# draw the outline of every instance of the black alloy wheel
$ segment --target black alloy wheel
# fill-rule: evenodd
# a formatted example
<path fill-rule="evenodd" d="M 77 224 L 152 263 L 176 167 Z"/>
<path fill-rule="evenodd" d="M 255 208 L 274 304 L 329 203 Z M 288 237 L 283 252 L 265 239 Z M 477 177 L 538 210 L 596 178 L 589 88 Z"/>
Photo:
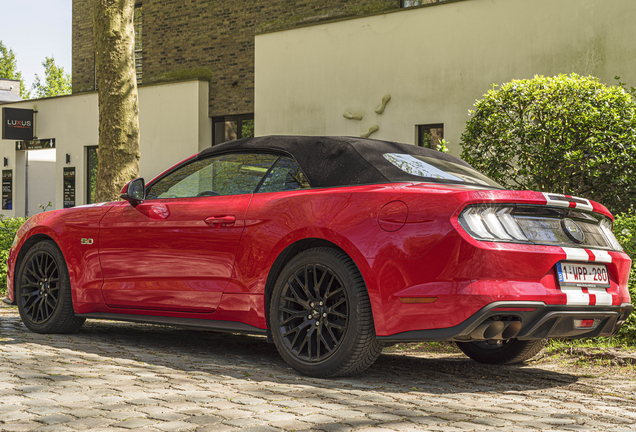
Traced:
<path fill-rule="evenodd" d="M 302 361 L 317 362 L 325 359 L 332 355 L 342 341 L 347 330 L 348 318 L 349 314 L 347 293 L 342 282 L 332 269 L 318 263 L 312 263 L 298 269 L 287 281 L 279 302 L 278 324 L 280 333 L 287 349 Z"/>
<path fill-rule="evenodd" d="M 22 320 L 26 327 L 37 333 L 71 333 L 77 331 L 84 323 L 86 319 L 75 317 L 73 306 L 68 271 L 63 255 L 55 243 L 51 241 L 41 241 L 30 248 L 24 256 L 16 273 L 15 282 L 18 307 Z"/>
<path fill-rule="evenodd" d="M 344 252 L 328 248 L 313 248 L 300 253 L 287 264 L 279 275 L 271 297 L 268 324 L 278 351 L 287 363 L 302 374 L 318 377 L 329 377 L 351 375 L 367 369 L 381 353 L 381 346 L 376 338 L 369 296 L 363 279 L 355 263 Z"/>
<path fill-rule="evenodd" d="M 59 270 L 54 258 L 48 251 L 43 250 L 32 254 L 30 258 L 25 264 L 24 271 L 19 282 L 19 300 L 30 322 L 36 324 L 40 324 L 45 322 L 50 319 L 58 304 L 60 289 L 60 285 Z"/>

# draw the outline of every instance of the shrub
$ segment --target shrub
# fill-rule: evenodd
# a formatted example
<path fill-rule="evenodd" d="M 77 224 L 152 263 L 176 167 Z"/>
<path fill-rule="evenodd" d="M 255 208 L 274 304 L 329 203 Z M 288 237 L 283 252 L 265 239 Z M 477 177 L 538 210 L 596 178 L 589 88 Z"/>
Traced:
<path fill-rule="evenodd" d="M 21 217 L 6 218 L 0 214 L 0 297 L 4 297 L 7 293 L 6 289 L 7 287 L 6 283 L 7 279 L 7 261 L 10 249 L 12 245 L 15 234 L 20 226 L 24 223 L 26 219 Z"/>
<path fill-rule="evenodd" d="M 632 265 L 629 282 L 629 289 L 632 300 L 632 305 L 636 300 L 636 213 L 618 215 L 615 219 L 614 232 L 616 237 L 626 253 L 632 258 Z M 636 345 L 636 313 L 632 313 L 626 323 L 620 331 L 617 337 L 628 343 Z"/>
<path fill-rule="evenodd" d="M 602 84 L 597 78 L 572 74 L 553 77 L 536 76 L 528 80 L 515 80 L 493 88 L 477 101 L 462 137 L 462 158 L 495 180 L 513 189 L 527 189 L 581 196 L 603 203 L 614 213 L 633 211 L 636 207 L 636 102 L 622 87 L 613 87 Z"/>

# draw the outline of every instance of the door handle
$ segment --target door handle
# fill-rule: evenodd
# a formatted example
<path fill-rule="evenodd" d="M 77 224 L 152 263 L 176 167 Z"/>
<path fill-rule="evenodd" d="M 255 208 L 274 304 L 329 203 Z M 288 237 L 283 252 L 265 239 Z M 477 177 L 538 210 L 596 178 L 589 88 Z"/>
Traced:
<path fill-rule="evenodd" d="M 210 226 L 217 229 L 223 226 L 226 227 L 233 226 L 236 220 L 235 216 L 231 215 L 227 215 L 225 216 L 215 216 L 209 217 L 205 219 L 205 223 Z"/>

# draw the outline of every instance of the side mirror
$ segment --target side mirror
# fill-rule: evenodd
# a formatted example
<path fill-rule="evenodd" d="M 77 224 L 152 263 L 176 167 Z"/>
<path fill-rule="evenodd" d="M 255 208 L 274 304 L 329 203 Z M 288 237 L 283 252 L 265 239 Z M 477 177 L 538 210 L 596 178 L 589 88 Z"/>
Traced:
<path fill-rule="evenodd" d="M 129 202 L 133 206 L 143 202 L 145 195 L 145 183 L 143 178 L 137 178 L 132 180 L 123 187 L 120 193 L 120 197 L 125 200 Z"/>

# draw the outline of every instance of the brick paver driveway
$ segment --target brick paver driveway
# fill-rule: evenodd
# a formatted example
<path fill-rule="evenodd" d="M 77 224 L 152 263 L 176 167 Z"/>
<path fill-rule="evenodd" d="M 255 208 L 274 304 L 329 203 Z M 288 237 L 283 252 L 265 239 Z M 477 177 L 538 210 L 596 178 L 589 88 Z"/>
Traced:
<path fill-rule="evenodd" d="M 0 430 L 14 431 L 29 430 L 47 431 L 84 430 L 226 431 L 233 430 L 271 431 L 306 430 L 341 431 L 363 428 L 367 431 L 444 430 L 636 430 L 636 377 L 593 376 L 582 373 L 559 371 L 558 362 L 517 367 L 497 367 L 480 365 L 460 356 L 409 356 L 385 353 L 370 370 L 355 378 L 324 380 L 299 376 L 280 359 L 274 347 L 261 338 L 103 321 L 89 321 L 78 334 L 70 335 L 38 335 L 30 332 L 21 324 L 16 308 L 0 307 Z"/>

